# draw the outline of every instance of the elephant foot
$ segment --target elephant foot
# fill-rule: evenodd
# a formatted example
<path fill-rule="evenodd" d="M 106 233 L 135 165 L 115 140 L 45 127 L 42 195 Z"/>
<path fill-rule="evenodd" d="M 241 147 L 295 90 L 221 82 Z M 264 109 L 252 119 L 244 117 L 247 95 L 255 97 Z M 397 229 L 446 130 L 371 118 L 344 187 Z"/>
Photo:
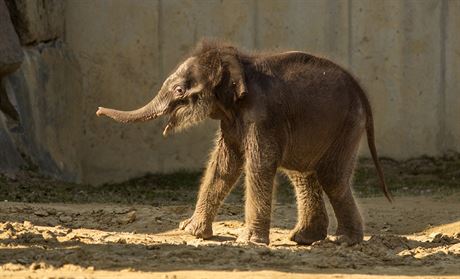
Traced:
<path fill-rule="evenodd" d="M 236 242 L 245 244 L 252 243 L 260 245 L 264 245 L 262 244 L 268 245 L 269 243 L 269 231 L 265 232 L 266 233 L 261 233 L 251 229 L 245 228 L 242 232 L 238 237 L 236 241 Z"/>
<path fill-rule="evenodd" d="M 192 216 L 192 217 L 183 221 L 179 224 L 179 229 L 183 230 L 192 235 L 196 236 L 197 238 L 208 239 L 212 237 L 213 236 L 212 223 L 212 222 L 203 221 L 203 220 L 194 216 Z"/>
<path fill-rule="evenodd" d="M 314 229 L 307 227 L 308 228 L 302 227 L 295 227 L 291 232 L 289 236 L 289 240 L 293 241 L 300 245 L 311 245 L 313 242 L 325 239 L 327 235 L 327 227 L 323 230 Z"/>
<path fill-rule="evenodd" d="M 341 244 L 343 243 L 349 246 L 357 244 L 362 242 L 364 237 L 362 229 L 349 230 L 341 229 L 339 228 L 336 233 L 335 242 Z"/>
<path fill-rule="evenodd" d="M 363 240 L 363 236 L 353 235 L 352 236 L 348 235 L 336 235 L 334 243 L 335 242 L 339 244 L 345 244 L 346 246 L 350 246 L 361 243 Z"/>

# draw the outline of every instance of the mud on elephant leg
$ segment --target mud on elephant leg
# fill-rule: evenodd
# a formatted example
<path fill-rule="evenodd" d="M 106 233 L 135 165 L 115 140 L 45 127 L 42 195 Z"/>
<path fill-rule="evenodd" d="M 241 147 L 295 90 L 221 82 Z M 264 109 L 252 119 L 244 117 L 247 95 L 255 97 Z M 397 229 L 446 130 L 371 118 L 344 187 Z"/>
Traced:
<path fill-rule="evenodd" d="M 288 172 L 287 174 L 291 181 L 295 189 L 297 201 L 298 216 L 298 220 L 297 224 L 290 234 L 289 239 L 299 244 L 309 245 L 316 241 L 325 239 L 327 235 L 328 221 L 328 217 L 323 198 L 323 193 L 322 188 L 317 179 L 315 173 L 310 173 Z"/>
<path fill-rule="evenodd" d="M 231 147 L 219 133 L 217 142 L 208 164 L 205 174 L 202 180 L 195 210 L 192 217 L 180 223 L 179 228 L 199 238 L 206 239 L 212 237 L 213 233 L 212 228 L 212 223 L 221 204 L 241 174 L 241 170 L 243 162 L 241 155 L 236 151 L 237 149 Z"/>

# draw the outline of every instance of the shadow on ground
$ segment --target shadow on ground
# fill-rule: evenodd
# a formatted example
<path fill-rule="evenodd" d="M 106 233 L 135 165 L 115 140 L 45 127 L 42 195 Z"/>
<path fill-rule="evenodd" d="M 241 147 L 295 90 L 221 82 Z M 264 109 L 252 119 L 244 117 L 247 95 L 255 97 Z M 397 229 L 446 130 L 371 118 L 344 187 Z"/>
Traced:
<path fill-rule="evenodd" d="M 84 274 L 93 270 L 163 272 L 185 270 L 211 270 L 222 271 L 245 270 L 264 270 L 294 273 L 404 275 L 460 275 L 460 197 L 458 163 L 458 157 L 448 159 L 421 158 L 402 162 L 383 160 L 388 181 L 396 196 L 395 203 L 388 203 L 378 191 L 377 182 L 372 163 L 363 159 L 356 175 L 355 190 L 365 223 L 366 242 L 352 247 L 342 246 L 327 240 L 308 246 L 298 246 L 287 240 L 288 232 L 296 223 L 296 209 L 291 189 L 285 180 L 280 179 L 277 198 L 274 204 L 270 246 L 237 245 L 235 239 L 243 226 L 243 191 L 238 187 L 222 207 L 213 226 L 215 237 L 208 241 L 201 241 L 176 229 L 179 222 L 192 215 L 200 173 L 180 173 L 166 176 L 152 175 L 119 184 L 113 184 L 97 187 L 59 182 L 28 172 L 16 175 L 0 176 L 0 198 L 8 202 L 0 202 L 0 271 L 80 271 Z M 336 224 L 329 203 L 327 205 L 330 223 L 329 234 L 334 234 Z"/>
<path fill-rule="evenodd" d="M 423 241 L 411 240 L 401 236 L 374 236 L 361 244 L 350 247 L 341 246 L 329 241 L 323 241 L 312 246 L 272 245 L 271 247 L 234 244 L 234 237 L 217 237 L 209 241 L 184 240 L 173 243 L 163 243 L 153 235 L 151 239 L 143 237 L 144 243 L 136 243 L 136 236 L 118 236 L 114 238 L 109 234 L 102 233 L 101 239 L 88 239 L 83 231 L 51 236 L 51 230 L 29 229 L 28 233 L 18 233 L 16 239 L 1 239 L 0 264 L 18 265 L 33 269 L 50 268 L 65 268 L 71 265 L 78 266 L 83 269 L 117 271 L 129 269 L 149 272 L 185 270 L 270 270 L 300 273 L 336 273 L 359 274 L 363 272 L 373 274 L 425 275 L 432 274 L 459 275 L 458 264 L 458 255 L 443 250 L 447 243 L 460 243 L 458 239 L 445 237 L 436 241 Z M 436 251 L 422 255 L 410 252 L 414 249 Z M 89 243 L 92 241 L 104 241 L 104 243 Z M 21 230 L 17 224 L 16 229 Z"/>
<path fill-rule="evenodd" d="M 350 247 L 342 246 L 327 240 L 308 246 L 298 246 L 287 240 L 289 229 L 295 224 L 295 206 L 278 204 L 274 210 L 270 246 L 241 245 L 234 241 L 243 226 L 242 204 L 226 204 L 222 209 L 218 219 L 213 225 L 215 237 L 208 241 L 199 240 L 176 229 L 178 222 L 191 214 L 193 207 L 188 205 L 159 207 L 140 205 L 128 206 L 111 204 L 46 204 L 0 203 L 0 264 L 4 270 L 54 269 L 65 270 L 101 270 L 112 271 L 129 270 L 151 272 L 162 272 L 184 270 L 268 270 L 284 272 L 330 274 L 336 273 L 357 274 L 372 274 L 425 275 L 430 274 L 459 275 L 460 253 L 460 206 L 457 195 L 440 201 L 432 198 L 420 197 L 402 197 L 391 206 L 382 198 L 360 198 L 361 207 L 366 216 L 368 238 L 361 244 Z M 334 222 L 329 231 L 334 232 Z"/>

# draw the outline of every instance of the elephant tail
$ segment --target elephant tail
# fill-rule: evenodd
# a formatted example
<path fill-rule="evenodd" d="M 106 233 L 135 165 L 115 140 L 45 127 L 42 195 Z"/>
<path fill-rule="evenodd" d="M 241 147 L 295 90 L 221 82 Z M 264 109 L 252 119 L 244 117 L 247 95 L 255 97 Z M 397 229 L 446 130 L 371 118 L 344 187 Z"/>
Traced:
<path fill-rule="evenodd" d="M 363 90 L 358 90 L 359 92 L 360 98 L 364 107 L 366 115 L 366 132 L 368 144 L 369 149 L 376 169 L 380 180 L 380 186 L 385 196 L 389 202 L 392 202 L 393 198 L 387 187 L 385 180 L 383 171 L 380 163 L 378 158 L 377 151 L 375 146 L 374 125 L 372 110 L 370 104 L 366 95 Z"/>

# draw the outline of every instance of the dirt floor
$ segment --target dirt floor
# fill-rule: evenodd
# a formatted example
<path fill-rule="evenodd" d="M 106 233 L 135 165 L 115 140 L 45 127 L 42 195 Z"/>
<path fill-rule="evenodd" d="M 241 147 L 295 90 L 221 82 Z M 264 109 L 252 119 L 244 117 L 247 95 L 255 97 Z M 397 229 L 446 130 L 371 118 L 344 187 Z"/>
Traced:
<path fill-rule="evenodd" d="M 242 190 L 238 188 L 227 200 L 213 226 L 215 237 L 207 241 L 196 239 L 177 229 L 178 223 L 192 214 L 199 174 L 181 173 L 168 176 L 149 176 L 122 184 L 114 184 L 97 187 L 62 183 L 25 171 L 19 174 L 2 174 L 0 180 L 0 231 L 0 278 L 244 278 L 330 278 L 415 278 L 422 277 L 445 278 L 460 277 L 460 172 L 456 160 L 423 158 L 415 162 L 403 162 L 383 161 L 396 199 L 391 205 L 374 188 L 372 165 L 364 161 L 357 173 L 355 190 L 366 225 L 366 240 L 361 244 L 349 247 L 336 244 L 332 236 L 311 246 L 298 246 L 287 240 L 288 231 L 295 225 L 296 209 L 292 194 L 281 178 L 273 214 L 270 246 L 241 245 L 234 240 L 243 226 Z M 335 221 L 330 206 L 330 235 L 335 231 Z"/>

